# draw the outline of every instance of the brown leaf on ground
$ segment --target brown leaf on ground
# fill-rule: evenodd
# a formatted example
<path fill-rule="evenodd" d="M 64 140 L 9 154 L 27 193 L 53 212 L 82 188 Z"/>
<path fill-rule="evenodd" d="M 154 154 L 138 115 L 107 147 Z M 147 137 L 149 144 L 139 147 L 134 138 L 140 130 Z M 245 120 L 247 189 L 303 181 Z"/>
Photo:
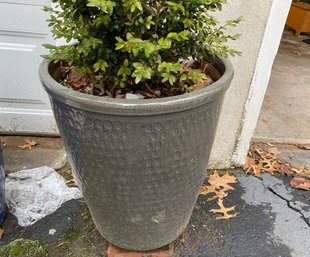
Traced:
<path fill-rule="evenodd" d="M 76 180 L 75 179 L 71 179 L 71 180 L 66 181 L 66 184 L 72 186 L 78 186 L 78 184 Z"/>
<path fill-rule="evenodd" d="M 203 185 L 200 190 L 200 195 L 203 195 L 214 194 L 210 197 L 209 197 L 207 201 L 211 201 L 217 199 L 222 199 L 227 196 L 227 195 L 226 191 L 230 190 L 234 190 L 234 188 L 230 185 L 229 184 L 237 183 L 238 182 L 235 176 L 231 175 L 227 173 L 222 176 L 219 175 L 217 171 L 216 171 L 209 177 L 208 182 L 211 185 Z"/>
<path fill-rule="evenodd" d="M 308 145 L 299 144 L 295 144 L 293 145 L 300 149 L 306 150 L 310 150 L 310 146 Z"/>
<path fill-rule="evenodd" d="M 223 205 L 223 201 L 222 199 L 218 199 L 217 203 L 220 208 L 221 209 L 214 209 L 210 210 L 210 212 L 215 213 L 222 213 L 222 216 L 220 216 L 216 217 L 217 220 L 222 219 L 227 220 L 229 219 L 238 216 L 235 214 L 229 214 L 229 212 L 234 211 L 236 206 L 231 207 L 227 208 Z"/>
<path fill-rule="evenodd" d="M 273 160 L 267 159 L 262 161 L 264 169 L 264 170 L 272 175 L 274 175 L 274 171 L 275 172 L 279 171 L 274 167 L 274 163 L 275 163 Z"/>
<path fill-rule="evenodd" d="M 268 151 L 266 152 L 263 150 L 259 148 L 256 148 L 255 151 L 261 158 L 262 159 L 269 159 L 276 160 L 276 156 L 278 152 L 277 150 L 278 149 L 274 147 L 272 148 L 268 148 Z"/>
<path fill-rule="evenodd" d="M 222 199 L 228 195 L 228 192 L 227 194 L 225 189 L 221 189 L 223 190 L 218 190 L 214 192 L 215 194 L 215 195 L 207 199 L 209 200 L 206 201 L 212 201 L 218 198 L 221 199 Z"/>
<path fill-rule="evenodd" d="M 300 52 L 294 51 L 289 52 L 293 55 L 298 56 L 302 55 L 299 53 Z"/>
<path fill-rule="evenodd" d="M 30 150 L 32 149 L 32 146 L 36 146 L 37 144 L 37 142 L 33 140 L 27 140 L 29 139 L 25 140 L 26 144 L 18 146 L 20 148 L 23 150 L 27 149 Z"/>
<path fill-rule="evenodd" d="M 2 228 L 0 228 L 0 238 L 1 240 L 4 234 L 4 229 Z"/>
<path fill-rule="evenodd" d="M 227 173 L 226 173 L 222 176 L 219 175 L 217 171 L 215 171 L 213 175 L 210 176 L 208 181 L 210 185 L 214 187 L 219 190 L 221 189 L 228 190 L 234 190 L 234 188 L 228 184 L 238 183 L 237 182 L 237 180 L 235 176 L 230 175 Z"/>
<path fill-rule="evenodd" d="M 215 193 L 216 189 L 214 186 L 204 185 L 200 188 L 200 193 L 198 194 L 203 195 L 207 195 L 211 193 Z"/>
<path fill-rule="evenodd" d="M 219 217 L 216 217 L 216 219 L 224 219 L 226 220 L 233 217 L 236 217 L 236 214 L 230 214 L 227 212 L 233 211 L 235 207 L 225 208 L 223 204 L 223 199 L 228 195 L 226 191 L 230 190 L 234 190 L 234 188 L 230 185 L 228 184 L 233 184 L 238 182 L 235 176 L 231 175 L 228 174 L 228 172 L 221 176 L 219 174 L 217 171 L 213 171 L 215 172 L 209 177 L 208 182 L 210 185 L 203 185 L 200 191 L 200 194 L 205 195 L 211 194 L 215 194 L 206 201 L 211 201 L 217 199 L 217 204 L 219 205 L 220 209 L 214 209 L 210 210 L 210 212 L 217 213 L 222 213 L 223 215 Z"/>
<path fill-rule="evenodd" d="M 246 159 L 244 167 L 243 167 L 246 173 L 247 176 L 253 168 L 253 166 L 255 166 L 256 165 L 255 160 L 253 157 L 247 156 Z"/>
<path fill-rule="evenodd" d="M 308 191 L 310 190 L 310 179 L 308 179 L 301 177 L 294 177 L 290 182 L 290 184 L 292 187 L 296 189 L 300 189 Z"/>
<path fill-rule="evenodd" d="M 267 150 L 266 158 L 269 159 L 271 159 L 275 160 L 276 159 L 278 154 L 279 154 L 279 152 L 278 148 L 274 147 L 269 147 Z"/>
<path fill-rule="evenodd" d="M 302 174 L 303 175 L 310 177 L 310 169 L 305 169 L 304 167 Z"/>
<path fill-rule="evenodd" d="M 291 166 L 288 164 L 284 164 L 278 161 L 273 164 L 273 166 L 276 170 L 277 168 L 277 171 L 283 175 L 290 176 L 294 176 L 296 175 L 294 171 L 293 173 Z"/>
<path fill-rule="evenodd" d="M 253 166 L 253 171 L 255 176 L 258 177 L 262 174 L 261 173 L 264 169 L 263 160 L 259 160 L 259 163 L 257 165 Z"/>
<path fill-rule="evenodd" d="M 64 242 L 62 242 L 57 245 L 58 248 L 63 248 L 70 242 L 66 241 Z"/>
<path fill-rule="evenodd" d="M 72 172 L 71 174 L 73 178 L 69 180 L 66 181 L 66 184 L 72 186 L 78 186 L 78 182 L 76 177 L 74 173 Z"/>
<path fill-rule="evenodd" d="M 265 153 L 261 148 L 255 148 L 254 150 L 262 159 L 264 157 Z"/>
<path fill-rule="evenodd" d="M 185 239 L 185 229 L 178 237 L 178 238 L 181 242 L 181 244 L 183 244 L 186 248 Z"/>
<path fill-rule="evenodd" d="M 292 171 L 299 175 L 308 176 L 310 177 L 310 170 L 306 169 L 303 167 L 299 167 L 297 168 L 291 168 Z"/>

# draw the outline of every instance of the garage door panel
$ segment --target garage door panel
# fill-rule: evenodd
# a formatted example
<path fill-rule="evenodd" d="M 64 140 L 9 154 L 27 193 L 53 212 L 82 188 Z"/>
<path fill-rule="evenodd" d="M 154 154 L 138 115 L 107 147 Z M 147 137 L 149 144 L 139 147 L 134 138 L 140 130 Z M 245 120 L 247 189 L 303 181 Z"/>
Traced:
<path fill-rule="evenodd" d="M 54 43 L 48 28 L 46 20 L 49 15 L 42 10 L 42 6 L 49 4 L 44 0 L 10 0 L 0 3 L 0 133 L 35 134 L 53 134 L 57 133 L 55 121 L 50 106 L 48 98 L 39 81 L 38 72 L 39 65 L 42 60 L 40 56 L 48 51 L 41 45 L 45 43 Z"/>
<path fill-rule="evenodd" d="M 0 30 L 13 31 L 20 31 L 33 33 L 37 33 L 48 34 L 48 29 L 45 21 L 48 19 L 49 15 L 42 10 L 42 6 L 24 5 L 18 4 L 0 3 Z"/>
<path fill-rule="evenodd" d="M 1 84 L 6 85 L 2 88 L 0 96 L 1 100 L 11 101 L 15 100 L 15 102 L 24 101 L 37 102 L 42 103 L 40 91 L 39 84 L 37 76 L 33 76 L 37 73 L 38 63 L 38 58 L 39 54 L 37 45 L 17 44 L 4 43 L 0 43 L 0 74 L 2 74 L 1 79 L 0 77 Z"/>

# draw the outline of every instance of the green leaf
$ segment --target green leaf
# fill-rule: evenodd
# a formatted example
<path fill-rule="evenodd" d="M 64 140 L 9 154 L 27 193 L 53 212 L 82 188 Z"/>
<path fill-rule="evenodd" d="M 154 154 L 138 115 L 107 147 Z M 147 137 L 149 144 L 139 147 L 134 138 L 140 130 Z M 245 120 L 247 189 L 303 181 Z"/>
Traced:
<path fill-rule="evenodd" d="M 129 32 L 127 33 L 126 34 L 126 38 L 128 41 L 133 39 L 134 38 L 132 34 Z"/>
<path fill-rule="evenodd" d="M 200 83 L 207 78 L 207 75 L 205 73 L 198 71 L 191 70 L 188 72 L 188 76 L 195 84 Z"/>
<path fill-rule="evenodd" d="M 148 16 L 145 23 L 146 28 L 149 29 L 151 28 L 151 25 L 155 25 L 155 22 L 152 21 L 152 16 Z"/>
<path fill-rule="evenodd" d="M 136 70 L 132 73 L 132 77 L 135 78 L 135 83 L 137 84 L 143 80 L 144 79 L 151 79 L 152 75 L 152 69 L 146 66 L 139 62 L 134 62 L 133 65 L 135 69 Z"/>
<path fill-rule="evenodd" d="M 119 69 L 117 73 L 118 76 L 122 76 L 124 81 L 125 79 L 126 81 L 127 76 L 131 74 L 131 70 L 128 67 L 129 63 L 128 59 L 124 59 L 126 60 L 124 61 L 122 66 Z"/>
<path fill-rule="evenodd" d="M 126 43 L 124 40 L 118 37 L 114 38 L 118 41 L 115 45 L 115 50 L 119 50 L 123 48 L 124 48 L 124 47 Z"/>
<path fill-rule="evenodd" d="M 143 7 L 141 2 L 139 1 L 141 0 L 125 0 L 123 4 L 126 8 L 130 9 L 131 14 L 132 13 L 136 11 L 134 10 L 138 10 L 142 12 L 143 11 Z"/>
<path fill-rule="evenodd" d="M 173 74 L 167 73 L 163 73 L 162 75 L 163 79 L 162 82 L 165 82 L 167 81 L 171 84 L 169 85 L 173 85 L 176 81 L 176 78 Z"/>
<path fill-rule="evenodd" d="M 125 59 L 123 65 L 124 67 L 128 67 L 129 63 L 128 59 Z"/>
<path fill-rule="evenodd" d="M 143 70 L 144 69 L 144 65 L 143 64 L 139 62 L 135 62 L 134 64 L 133 62 L 133 66 L 136 70 L 137 69 Z"/>
<path fill-rule="evenodd" d="M 147 58 L 151 56 L 150 55 L 156 51 L 156 49 L 155 45 L 149 42 L 148 42 L 144 44 L 144 51 L 145 55 Z"/>
<path fill-rule="evenodd" d="M 135 77 L 135 83 L 137 84 L 142 80 L 143 76 L 143 72 L 141 71 L 137 71 L 136 69 L 132 75 L 132 77 Z"/>
<path fill-rule="evenodd" d="M 180 79 L 180 81 L 184 81 L 188 80 L 188 76 L 185 74 L 183 74 Z"/>
<path fill-rule="evenodd" d="M 101 59 L 97 61 L 93 66 L 95 72 L 99 71 L 99 70 L 103 71 L 107 71 L 106 70 L 108 66 L 107 62 Z"/>
<path fill-rule="evenodd" d="M 181 11 L 184 15 L 185 12 L 185 9 L 183 5 L 182 4 L 174 3 L 176 2 L 167 1 L 167 3 L 171 8 L 172 6 L 173 10 L 177 11 Z"/>
<path fill-rule="evenodd" d="M 42 46 L 46 48 L 47 49 L 55 49 L 56 47 L 56 46 L 49 44 L 43 44 Z"/>
<path fill-rule="evenodd" d="M 172 32 L 167 35 L 167 39 L 175 39 L 177 37 L 178 33 L 174 32 Z"/>
<path fill-rule="evenodd" d="M 88 2 L 87 6 L 92 7 L 99 7 L 101 11 L 102 11 L 111 15 L 113 13 L 113 9 L 116 5 L 116 2 L 112 1 L 104 0 L 88 0 Z"/>
<path fill-rule="evenodd" d="M 179 33 L 178 34 L 177 40 L 181 41 L 182 40 L 189 40 L 188 33 L 188 31 L 182 31 Z"/>
<path fill-rule="evenodd" d="M 160 49 L 170 49 L 171 47 L 172 42 L 171 39 L 165 38 L 160 38 L 158 41 L 159 50 Z"/>

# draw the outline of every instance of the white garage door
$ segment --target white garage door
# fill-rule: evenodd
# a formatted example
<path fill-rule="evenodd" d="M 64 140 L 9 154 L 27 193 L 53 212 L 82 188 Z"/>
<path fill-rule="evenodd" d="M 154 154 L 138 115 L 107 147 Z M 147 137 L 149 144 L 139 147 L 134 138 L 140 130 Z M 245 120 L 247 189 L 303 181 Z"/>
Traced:
<path fill-rule="evenodd" d="M 47 52 L 41 45 L 44 43 L 53 43 L 46 20 L 48 18 L 48 14 L 42 11 L 42 7 L 49 4 L 49 0 L 0 0 L 0 133 L 21 134 L 57 134 L 57 128 L 50 107 L 49 101 L 45 92 L 42 88 L 38 76 L 38 68 L 41 61 L 40 55 Z"/>

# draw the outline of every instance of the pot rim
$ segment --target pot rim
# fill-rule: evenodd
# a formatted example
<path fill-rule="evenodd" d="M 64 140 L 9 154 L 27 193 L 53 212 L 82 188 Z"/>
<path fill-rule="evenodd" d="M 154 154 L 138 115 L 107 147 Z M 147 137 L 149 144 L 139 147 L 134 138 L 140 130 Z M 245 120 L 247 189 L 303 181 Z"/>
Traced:
<path fill-rule="evenodd" d="M 50 97 L 68 105 L 93 112 L 127 116 L 138 116 L 153 115 L 178 112 L 194 108 L 211 101 L 219 95 L 223 95 L 229 86 L 234 75 L 233 64 L 227 59 L 218 59 L 225 67 L 224 74 L 214 83 L 202 89 L 185 94 L 169 97 L 137 100 L 123 99 L 119 99 L 96 96 L 83 93 L 65 87 L 52 78 L 49 72 L 50 62 L 44 61 L 40 64 L 39 71 L 39 77 L 44 88 L 50 96 Z"/>

